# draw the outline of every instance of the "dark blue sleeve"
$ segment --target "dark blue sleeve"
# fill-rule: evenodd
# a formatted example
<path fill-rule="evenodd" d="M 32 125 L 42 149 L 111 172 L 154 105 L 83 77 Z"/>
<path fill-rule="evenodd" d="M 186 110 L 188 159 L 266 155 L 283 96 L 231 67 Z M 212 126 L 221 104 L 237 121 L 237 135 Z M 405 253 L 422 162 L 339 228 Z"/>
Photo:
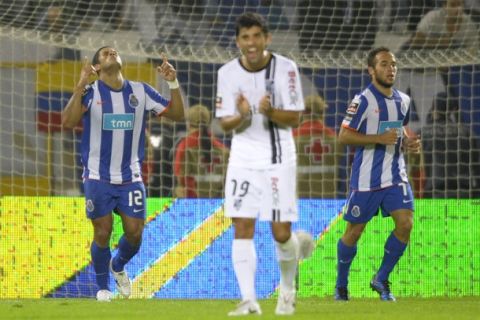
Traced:
<path fill-rule="evenodd" d="M 92 85 L 87 85 L 84 90 L 81 101 L 82 105 L 86 107 L 88 110 L 91 106 L 91 105 L 93 97 L 93 89 Z"/>
<path fill-rule="evenodd" d="M 348 126 L 353 129 L 358 130 L 360 129 L 361 123 L 363 118 L 363 114 L 366 112 L 368 105 L 367 99 L 363 96 L 356 96 L 352 101 L 349 106 L 347 110 L 347 114 L 346 118 L 350 118 L 349 124 Z"/>
<path fill-rule="evenodd" d="M 156 104 L 160 104 L 165 107 L 169 106 L 170 101 L 161 95 L 158 91 L 148 84 L 144 83 L 143 84 L 146 95 L 146 98 L 147 110 L 151 110 L 154 109 L 154 105 Z"/>

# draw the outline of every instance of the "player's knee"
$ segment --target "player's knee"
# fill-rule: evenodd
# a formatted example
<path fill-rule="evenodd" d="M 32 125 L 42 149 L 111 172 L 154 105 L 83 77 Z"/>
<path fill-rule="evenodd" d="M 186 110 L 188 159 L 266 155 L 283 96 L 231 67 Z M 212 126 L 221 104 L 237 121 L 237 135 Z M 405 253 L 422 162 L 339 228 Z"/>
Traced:
<path fill-rule="evenodd" d="M 101 246 L 107 246 L 110 240 L 112 229 L 110 228 L 95 228 L 94 233 L 94 238 L 95 242 Z"/>
<path fill-rule="evenodd" d="M 251 231 L 250 229 L 238 228 L 240 229 L 235 229 L 235 239 L 252 239 L 254 234 L 254 231 Z"/>
<path fill-rule="evenodd" d="M 125 232 L 125 237 L 126 235 L 127 240 L 130 244 L 135 246 L 139 246 L 142 241 L 142 239 L 143 229 L 139 229 L 141 228 L 137 229 L 128 231 L 130 232 Z"/>
<path fill-rule="evenodd" d="M 411 232 L 413 228 L 413 219 L 411 218 L 407 218 L 403 219 L 397 223 L 397 230 L 404 235 L 409 235 Z"/>
<path fill-rule="evenodd" d="M 253 238 L 255 230 L 255 221 L 250 219 L 242 219 L 234 218 L 233 220 L 235 231 L 235 238 L 238 239 L 249 239 Z"/>
<path fill-rule="evenodd" d="M 361 236 L 365 228 L 365 224 L 351 224 L 349 223 L 345 232 L 342 238 L 342 240 L 346 245 L 351 246 L 355 245 L 357 243 Z"/>
<path fill-rule="evenodd" d="M 283 222 L 279 223 L 274 221 L 271 225 L 271 229 L 275 240 L 276 241 L 280 243 L 284 243 L 288 241 L 290 239 L 291 235 L 291 223 L 289 222 Z"/>
<path fill-rule="evenodd" d="M 280 242 L 278 243 L 283 243 L 287 242 L 290 238 L 291 237 L 291 233 L 290 230 L 282 230 L 274 233 L 274 237 L 275 241 Z"/>
<path fill-rule="evenodd" d="M 361 235 L 362 234 L 353 233 L 349 233 L 351 234 L 346 234 L 342 237 L 342 241 L 343 241 L 345 245 L 350 246 L 354 246 L 358 241 Z"/>

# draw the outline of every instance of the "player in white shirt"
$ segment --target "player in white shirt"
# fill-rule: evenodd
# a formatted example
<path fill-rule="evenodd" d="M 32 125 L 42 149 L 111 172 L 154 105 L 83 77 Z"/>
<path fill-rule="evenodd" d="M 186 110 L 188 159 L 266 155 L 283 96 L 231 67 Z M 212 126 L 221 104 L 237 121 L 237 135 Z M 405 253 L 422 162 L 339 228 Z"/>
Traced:
<path fill-rule="evenodd" d="M 232 261 L 243 301 L 228 315 L 260 314 L 261 310 L 256 300 L 255 285 L 256 253 L 253 241 L 256 219 L 271 221 L 272 232 L 276 241 L 277 258 L 279 262 L 281 272 L 279 297 L 276 310 L 276 314 L 293 314 L 295 309 L 295 289 L 294 280 L 297 269 L 298 259 L 309 256 L 313 249 L 313 239 L 305 232 L 291 232 L 291 223 L 298 220 L 296 192 L 296 150 L 291 127 L 299 125 L 299 117 L 304 105 L 298 69 L 294 62 L 282 56 L 270 52 L 266 49 L 271 40 L 271 35 L 263 18 L 259 14 L 247 13 L 237 18 L 236 31 L 236 43 L 241 52 L 241 57 L 227 63 L 218 70 L 216 113 L 224 132 L 234 131 L 226 178 L 225 195 L 225 212 L 228 217 L 232 217 L 235 230 L 234 240 L 232 246 Z"/>
<path fill-rule="evenodd" d="M 182 120 L 184 116 L 184 108 L 175 70 L 164 55 L 162 65 L 156 69 L 171 88 L 171 101 L 161 96 L 155 89 L 145 83 L 130 81 L 122 76 L 122 61 L 117 51 L 112 47 L 106 46 L 97 50 L 91 64 L 85 59 L 80 78 L 66 107 L 62 113 L 62 122 L 65 127 L 73 128 L 83 119 L 82 146 L 82 161 L 87 215 L 93 224 L 94 235 L 91 247 L 92 260 L 99 289 L 96 296 L 98 301 L 110 301 L 113 295 L 109 288 L 109 276 L 111 271 L 117 283 L 117 290 L 127 298 L 131 293 L 131 283 L 124 268 L 125 264 L 138 252 L 141 243 L 145 216 L 145 189 L 141 176 L 141 164 L 144 156 L 145 128 L 148 111 L 157 116 L 161 115 L 173 120 Z M 124 234 L 119 241 L 117 254 L 112 259 L 109 243 L 113 225 L 112 210 L 121 216 Z M 91 75 L 98 75 L 98 80 L 87 86 Z"/>
<path fill-rule="evenodd" d="M 405 129 L 409 118 L 410 98 L 405 94 L 393 88 L 397 72 L 396 58 L 388 48 L 380 47 L 370 51 L 367 61 L 371 82 L 361 94 L 355 96 L 347 110 L 339 135 L 339 143 L 355 146 L 355 150 L 350 185 L 350 192 L 345 211 L 344 218 L 347 222 L 346 230 L 337 245 L 337 279 L 335 293 L 335 300 L 349 300 L 347 287 L 350 267 L 357 251 L 357 243 L 367 224 L 381 209 L 383 216 L 391 216 L 395 223 L 395 228 L 386 241 L 384 258 L 380 267 L 370 284 L 371 288 L 379 293 L 382 301 L 396 301 L 390 290 L 388 277 L 402 255 L 408 244 L 413 223 L 413 194 L 406 173 L 403 150 L 419 153 L 421 140 L 407 137 Z"/>

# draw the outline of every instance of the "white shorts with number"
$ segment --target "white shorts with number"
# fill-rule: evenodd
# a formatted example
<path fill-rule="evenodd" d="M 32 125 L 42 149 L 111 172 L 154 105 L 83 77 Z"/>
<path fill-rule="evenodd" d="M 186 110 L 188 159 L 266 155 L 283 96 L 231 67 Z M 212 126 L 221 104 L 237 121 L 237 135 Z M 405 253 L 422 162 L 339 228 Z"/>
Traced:
<path fill-rule="evenodd" d="M 258 218 L 263 221 L 285 222 L 289 221 L 294 222 L 298 220 L 298 214 L 296 190 L 296 166 L 277 166 L 272 169 L 249 169 L 229 166 L 226 174 L 225 197 L 225 215 L 229 217 L 244 218 Z"/>

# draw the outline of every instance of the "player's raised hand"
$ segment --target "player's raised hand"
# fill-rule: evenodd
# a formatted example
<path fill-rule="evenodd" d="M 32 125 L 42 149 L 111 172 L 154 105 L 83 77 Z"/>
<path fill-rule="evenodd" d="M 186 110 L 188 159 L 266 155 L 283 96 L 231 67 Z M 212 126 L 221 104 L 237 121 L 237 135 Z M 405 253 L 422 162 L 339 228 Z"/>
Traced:
<path fill-rule="evenodd" d="M 168 81 L 172 81 L 176 80 L 176 71 L 174 67 L 168 62 L 168 59 L 165 53 L 161 53 L 162 60 L 162 64 L 159 66 L 157 66 L 157 72 L 162 76 L 164 80 Z"/>
<path fill-rule="evenodd" d="M 394 145 L 397 143 L 398 137 L 398 130 L 393 128 L 379 135 L 379 141 L 378 143 L 386 145 Z"/>
<path fill-rule="evenodd" d="M 241 116 L 244 118 L 248 117 L 251 111 L 251 109 L 250 105 L 248 101 L 242 93 L 239 93 L 237 97 L 236 102 L 237 109 Z"/>
<path fill-rule="evenodd" d="M 84 88 L 90 81 L 90 80 L 91 75 L 97 75 L 97 71 L 94 66 L 90 63 L 87 57 L 84 57 L 83 62 L 83 64 L 80 75 L 80 79 L 78 83 L 78 87 L 80 88 Z"/>
<path fill-rule="evenodd" d="M 264 95 L 260 101 L 259 106 L 259 112 L 269 117 L 273 110 L 273 108 L 271 104 L 271 96 L 269 95 Z"/>

